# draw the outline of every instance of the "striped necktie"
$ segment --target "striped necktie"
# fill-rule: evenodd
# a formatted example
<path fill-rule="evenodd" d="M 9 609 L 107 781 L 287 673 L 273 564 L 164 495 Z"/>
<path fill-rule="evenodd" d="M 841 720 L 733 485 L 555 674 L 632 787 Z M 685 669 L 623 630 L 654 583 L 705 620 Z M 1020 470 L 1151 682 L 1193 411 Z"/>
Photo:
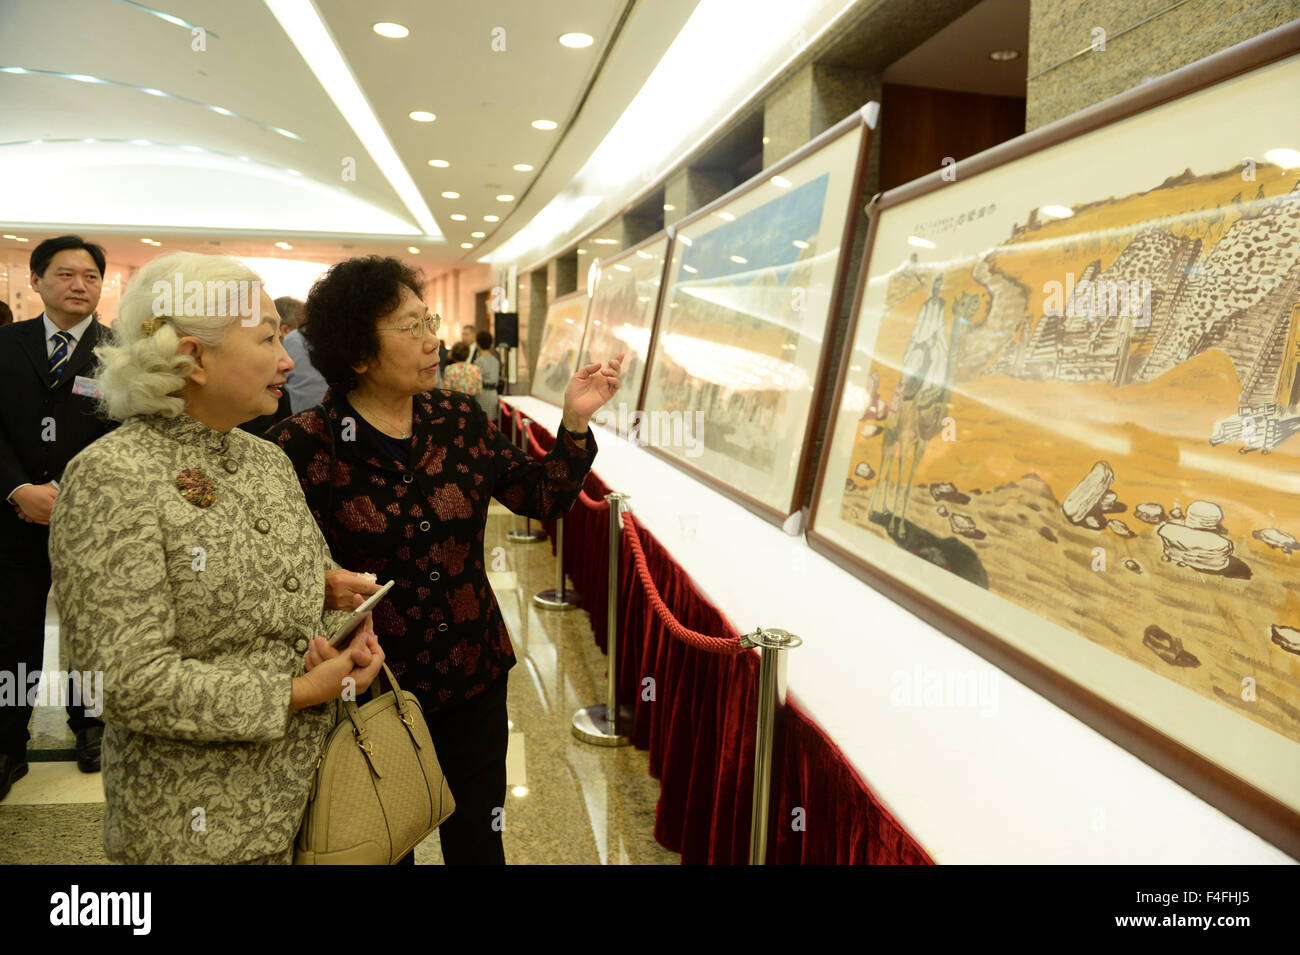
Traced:
<path fill-rule="evenodd" d="M 52 383 L 57 383 L 60 379 L 69 357 L 69 346 L 73 339 L 70 333 L 61 330 L 54 333 L 55 346 L 50 358 L 50 375 Z"/>

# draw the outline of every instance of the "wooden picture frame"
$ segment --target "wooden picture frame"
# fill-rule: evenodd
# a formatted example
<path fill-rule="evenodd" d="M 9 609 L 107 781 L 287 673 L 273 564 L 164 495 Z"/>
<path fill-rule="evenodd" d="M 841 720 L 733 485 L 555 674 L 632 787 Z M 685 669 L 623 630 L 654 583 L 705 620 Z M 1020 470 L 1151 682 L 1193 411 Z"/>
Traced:
<path fill-rule="evenodd" d="M 585 333 L 579 353 L 579 366 L 608 360 L 621 352 L 625 353 L 620 390 L 612 402 L 597 412 L 592 421 L 625 437 L 633 426 L 635 412 L 641 408 L 640 402 L 659 305 L 662 299 L 666 266 L 671 246 L 671 238 L 666 229 L 607 259 L 597 262 Z"/>
<path fill-rule="evenodd" d="M 589 299 L 584 290 L 553 299 L 548 306 L 543 334 L 539 346 L 535 372 L 531 378 L 530 395 L 563 408 L 563 399 L 568 383 L 577 370 L 576 361 L 586 330 Z"/>
<path fill-rule="evenodd" d="M 840 309 L 878 104 L 869 103 L 776 164 L 670 227 L 671 240 L 640 405 L 651 434 L 640 433 L 637 440 L 661 457 L 770 522 L 781 526 L 800 505 L 809 477 L 816 411 L 824 396 L 828 350 Z M 672 416 L 672 441 L 662 441 L 663 420 Z"/>
<path fill-rule="evenodd" d="M 876 198 L 813 496 L 809 545 L 1289 854 L 1300 857 L 1300 686 L 1300 553 L 1292 556 L 1285 529 L 1300 535 L 1300 495 L 1281 495 L 1300 449 L 1300 311 L 1300 112 L 1258 119 L 1267 104 L 1295 102 L 1300 90 L 1300 23 L 1291 23 Z"/>

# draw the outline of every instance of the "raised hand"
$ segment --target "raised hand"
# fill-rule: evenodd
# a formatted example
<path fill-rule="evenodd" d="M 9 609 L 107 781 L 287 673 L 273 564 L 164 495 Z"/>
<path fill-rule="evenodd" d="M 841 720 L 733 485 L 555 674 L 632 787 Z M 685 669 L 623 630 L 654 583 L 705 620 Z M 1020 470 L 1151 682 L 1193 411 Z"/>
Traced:
<path fill-rule="evenodd" d="M 618 390 L 621 382 L 621 365 L 626 353 L 621 353 L 610 361 L 590 364 L 582 368 L 574 375 L 565 391 L 564 402 L 564 415 L 565 427 L 571 430 L 585 431 L 590 417 L 611 399 Z M 570 428 L 571 421 L 579 427 Z"/>

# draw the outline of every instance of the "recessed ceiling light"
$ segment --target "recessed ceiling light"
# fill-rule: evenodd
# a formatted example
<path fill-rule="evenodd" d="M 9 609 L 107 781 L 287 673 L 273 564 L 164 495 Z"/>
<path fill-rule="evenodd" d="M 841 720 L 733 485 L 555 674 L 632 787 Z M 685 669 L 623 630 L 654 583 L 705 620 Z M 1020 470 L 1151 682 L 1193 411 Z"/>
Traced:
<path fill-rule="evenodd" d="M 389 22 L 378 22 L 372 25 L 373 31 L 379 35 L 388 38 L 398 39 L 408 37 L 410 30 L 401 24 Z"/>
<path fill-rule="evenodd" d="M 487 222 L 496 222 L 500 221 L 500 217 L 495 215 L 486 215 L 482 218 Z"/>
<path fill-rule="evenodd" d="M 458 214 L 453 214 L 449 217 L 454 221 L 467 221 L 467 215 L 456 213 Z"/>
<path fill-rule="evenodd" d="M 617 240 L 612 238 L 597 238 L 592 241 L 596 244 L 617 244 Z"/>
<path fill-rule="evenodd" d="M 465 249 L 469 249 L 473 248 L 473 243 L 467 242 L 460 243 L 460 247 Z"/>
<path fill-rule="evenodd" d="M 421 110 L 417 110 L 408 114 L 409 118 L 417 122 L 428 123 L 436 120 L 436 115 L 431 112 Z"/>
<path fill-rule="evenodd" d="M 26 242 L 30 241 L 28 237 L 15 236 L 15 240 L 19 242 Z"/>
<path fill-rule="evenodd" d="M 512 166 L 514 171 L 523 172 L 528 172 L 533 170 L 534 168 L 531 164 L 523 163 L 517 163 Z"/>
<path fill-rule="evenodd" d="M 990 59 L 997 61 L 1008 61 L 1013 60 L 1019 57 L 1019 51 L 1013 49 L 993 50 L 989 55 Z"/>
<path fill-rule="evenodd" d="M 809 242 L 802 240 L 793 240 L 793 245 L 798 248 L 803 249 L 809 248 Z"/>
<path fill-rule="evenodd" d="M 729 257 L 732 262 L 739 264 L 747 264 L 748 260 L 744 257 L 737 255 L 732 255 Z"/>
<path fill-rule="evenodd" d="M 718 212 L 717 215 L 725 220 L 730 222 L 735 220 L 735 215 L 728 212 Z"/>
<path fill-rule="evenodd" d="M 675 205 L 667 203 L 663 204 L 663 211 L 675 211 Z"/>
<path fill-rule="evenodd" d="M 442 159 L 428 159 L 428 165 L 438 168 L 447 168 L 451 164 L 447 161 Z"/>
<path fill-rule="evenodd" d="M 558 125 L 555 121 L 541 119 L 540 120 L 536 120 L 531 123 L 532 127 L 539 130 L 547 131 L 556 129 Z"/>
<path fill-rule="evenodd" d="M 471 238 L 481 238 L 485 237 L 485 232 L 481 231 L 475 231 L 471 233 Z"/>
<path fill-rule="evenodd" d="M 411 254 L 419 254 L 420 251 L 419 248 L 412 246 L 408 246 L 407 251 Z"/>
<path fill-rule="evenodd" d="M 275 247 L 285 250 L 292 250 L 293 246 L 285 241 L 279 241 L 275 243 Z"/>
<path fill-rule="evenodd" d="M 452 199 L 456 199 L 460 198 L 460 193 L 453 191 L 445 191 L 441 193 L 442 198 Z"/>
<path fill-rule="evenodd" d="M 585 249 L 580 248 L 577 250 L 577 254 L 580 255 L 587 254 L 587 250 Z"/>
<path fill-rule="evenodd" d="M 577 49 L 589 47 L 594 43 L 594 38 L 590 35 L 578 32 L 562 34 L 557 40 L 561 45 L 570 48 Z"/>
<path fill-rule="evenodd" d="M 510 202 L 514 201 L 515 197 L 510 194 L 500 194 L 496 196 L 497 201 L 506 202 Z"/>
<path fill-rule="evenodd" d="M 144 244 L 151 244 L 153 240 L 150 238 L 140 238 L 140 242 Z M 11 236 L 6 236 L 6 238 L 14 238 Z"/>
<path fill-rule="evenodd" d="M 780 188 L 788 188 L 792 185 L 791 181 L 782 176 L 777 175 L 770 178 L 770 182 L 774 185 Z"/>

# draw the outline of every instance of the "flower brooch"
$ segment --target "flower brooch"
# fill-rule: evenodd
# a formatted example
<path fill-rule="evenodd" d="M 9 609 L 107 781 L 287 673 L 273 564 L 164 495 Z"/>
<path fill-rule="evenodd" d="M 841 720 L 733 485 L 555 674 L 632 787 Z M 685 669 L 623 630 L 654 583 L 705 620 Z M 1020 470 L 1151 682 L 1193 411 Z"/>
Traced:
<path fill-rule="evenodd" d="M 211 479 L 201 471 L 197 469 L 186 469 L 177 474 L 176 485 L 183 497 L 190 503 L 201 508 L 211 507 L 215 500 L 215 486 Z"/>

